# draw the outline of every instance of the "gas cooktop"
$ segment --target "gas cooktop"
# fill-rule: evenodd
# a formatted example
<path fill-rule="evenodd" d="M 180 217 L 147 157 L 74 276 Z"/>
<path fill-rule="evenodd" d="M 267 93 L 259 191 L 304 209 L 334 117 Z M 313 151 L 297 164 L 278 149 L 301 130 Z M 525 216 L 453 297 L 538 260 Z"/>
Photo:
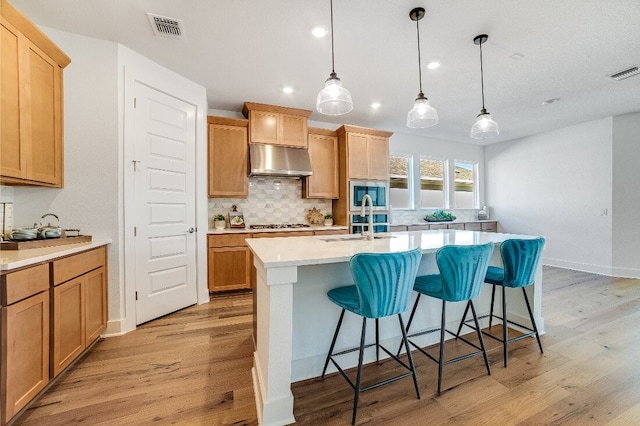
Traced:
<path fill-rule="evenodd" d="M 306 228 L 311 226 L 307 224 L 256 224 L 254 225 L 250 225 L 249 228 L 252 229 L 280 229 L 301 228 Z"/>

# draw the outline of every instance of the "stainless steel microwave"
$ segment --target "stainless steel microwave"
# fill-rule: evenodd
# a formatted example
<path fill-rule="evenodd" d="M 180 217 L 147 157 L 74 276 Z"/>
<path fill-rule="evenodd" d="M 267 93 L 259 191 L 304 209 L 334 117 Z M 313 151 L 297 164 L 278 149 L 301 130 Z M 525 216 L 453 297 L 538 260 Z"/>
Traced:
<path fill-rule="evenodd" d="M 368 194 L 371 198 L 373 210 L 380 211 L 385 211 L 389 210 L 389 186 L 388 182 L 378 181 L 350 181 L 349 192 L 350 210 L 355 211 L 361 208 L 363 198 L 365 194 Z"/>

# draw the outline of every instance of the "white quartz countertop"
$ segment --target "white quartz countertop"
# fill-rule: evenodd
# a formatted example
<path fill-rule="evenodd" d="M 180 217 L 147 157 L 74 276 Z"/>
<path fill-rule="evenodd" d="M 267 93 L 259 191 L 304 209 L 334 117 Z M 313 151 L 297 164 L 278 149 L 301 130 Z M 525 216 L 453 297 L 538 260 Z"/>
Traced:
<path fill-rule="evenodd" d="M 263 228 L 259 229 L 239 228 L 226 228 L 221 230 L 215 229 L 209 229 L 207 234 L 212 235 L 225 234 L 246 233 L 281 232 L 298 232 L 321 231 L 343 230 L 347 230 L 349 228 L 346 226 L 333 225 L 335 226 L 315 226 L 295 228 Z"/>
<path fill-rule="evenodd" d="M 461 230 L 432 230 L 424 231 L 395 232 L 375 235 L 383 237 L 372 241 L 361 238 L 359 234 L 271 238 L 267 239 L 255 238 L 246 239 L 247 244 L 256 256 L 263 264 L 265 268 L 335 263 L 348 261 L 353 255 L 364 252 L 375 253 L 385 253 L 405 251 L 421 247 L 424 254 L 434 252 L 441 247 L 447 245 L 465 245 L 482 244 L 490 242 L 497 244 L 511 238 L 537 238 L 537 236 Z"/>
<path fill-rule="evenodd" d="M 0 271 L 7 271 L 44 262 L 90 249 L 110 244 L 111 239 L 99 239 L 89 242 L 70 244 L 48 247 L 14 250 L 4 250 L 0 251 Z"/>

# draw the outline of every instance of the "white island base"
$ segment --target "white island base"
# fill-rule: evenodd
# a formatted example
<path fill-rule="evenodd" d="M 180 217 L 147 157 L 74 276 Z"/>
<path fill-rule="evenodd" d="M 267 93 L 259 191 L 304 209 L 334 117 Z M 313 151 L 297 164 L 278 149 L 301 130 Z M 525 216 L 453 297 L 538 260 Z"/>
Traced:
<path fill-rule="evenodd" d="M 453 230 L 390 233 L 375 241 L 362 240 L 353 235 L 248 239 L 247 243 L 253 252 L 256 271 L 257 350 L 254 354 L 253 378 L 259 424 L 265 425 L 282 425 L 294 423 L 291 383 L 321 375 L 327 353 L 341 310 L 327 299 L 326 292 L 331 288 L 353 284 L 348 262 L 355 253 L 368 252 L 389 253 L 422 247 L 423 255 L 418 275 L 437 273 L 435 251 L 445 245 L 467 245 L 494 242 L 496 246 L 490 265 L 501 266 L 499 243 L 510 238 L 536 238 L 532 236 Z M 441 301 L 423 296 L 411 328 L 412 332 L 440 326 Z M 346 313 L 335 350 L 356 346 L 360 338 L 361 318 Z M 542 265 L 536 272 L 536 284 L 527 288 L 539 332 L 544 334 L 544 323 L 541 313 Z M 529 319 L 525 304 L 518 290 L 508 289 L 508 315 L 511 320 L 528 324 Z M 380 340 L 383 345 L 393 349 L 400 344 L 400 333 L 395 318 L 380 320 Z M 485 285 L 475 304 L 479 316 L 489 314 L 491 286 Z M 465 303 L 456 303 L 447 310 L 448 328 L 456 330 L 465 307 Z M 436 343 L 439 337 L 433 332 L 413 340 L 424 346 Z M 357 363 L 357 351 L 340 358 L 344 368 L 355 367 Z M 365 362 L 375 361 L 375 351 L 366 351 Z M 500 296 L 497 292 L 496 308 L 499 314 Z M 367 341 L 372 341 L 375 333 L 369 333 Z M 471 329 L 464 326 L 463 333 L 469 333 Z M 328 373 L 336 370 L 331 365 Z"/>

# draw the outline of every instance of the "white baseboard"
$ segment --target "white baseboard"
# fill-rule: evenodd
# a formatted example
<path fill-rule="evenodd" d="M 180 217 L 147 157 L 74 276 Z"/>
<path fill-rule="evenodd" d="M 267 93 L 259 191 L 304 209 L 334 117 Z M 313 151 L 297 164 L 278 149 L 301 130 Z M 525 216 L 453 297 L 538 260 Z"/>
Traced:
<path fill-rule="evenodd" d="M 123 328 L 123 320 L 111 320 L 107 322 L 107 327 L 104 333 L 102 333 L 101 337 L 110 337 L 123 335 L 129 332 Z"/>
<path fill-rule="evenodd" d="M 545 258 L 543 257 L 542 261 L 543 265 L 552 266 L 561 268 L 597 274 L 599 275 L 612 276 L 612 269 L 608 266 L 577 262 L 558 259 Z"/>

